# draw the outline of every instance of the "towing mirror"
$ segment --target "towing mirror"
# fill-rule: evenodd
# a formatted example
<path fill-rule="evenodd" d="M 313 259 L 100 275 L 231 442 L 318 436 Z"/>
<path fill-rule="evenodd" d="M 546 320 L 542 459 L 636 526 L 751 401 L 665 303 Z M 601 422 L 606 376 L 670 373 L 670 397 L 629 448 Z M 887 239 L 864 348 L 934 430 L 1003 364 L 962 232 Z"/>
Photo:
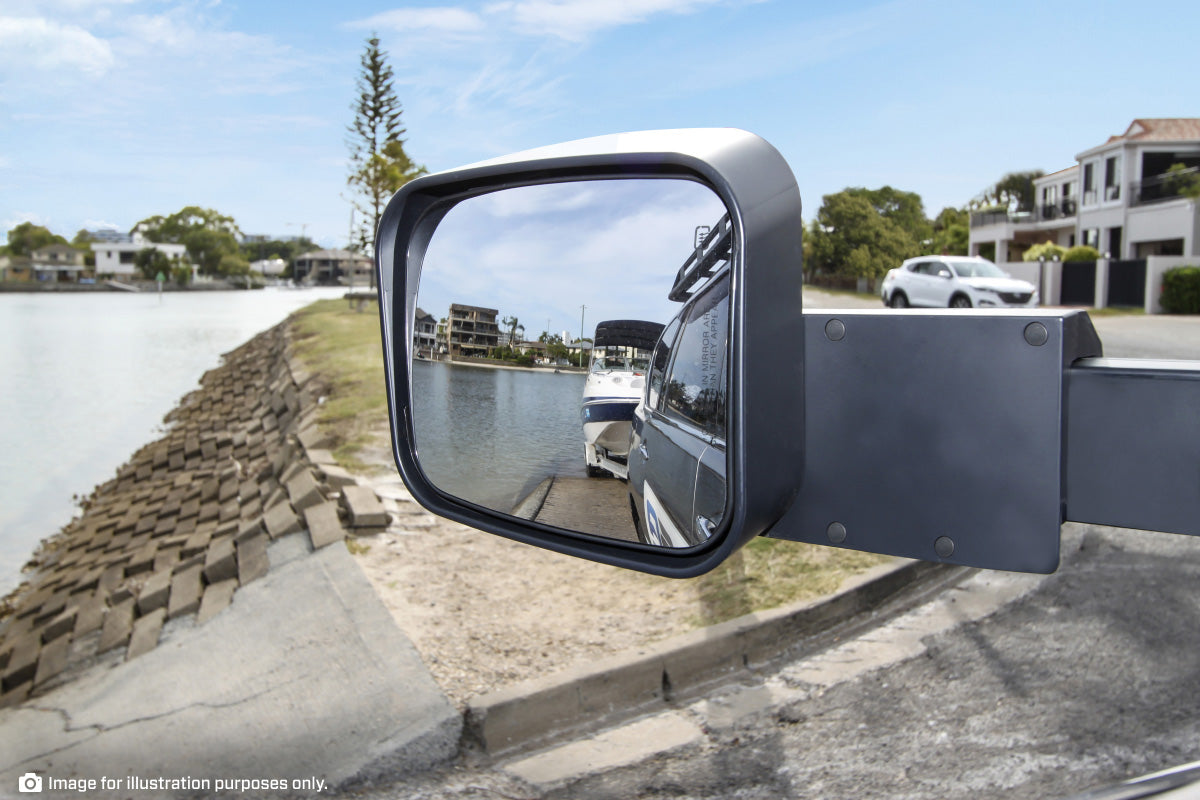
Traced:
<path fill-rule="evenodd" d="M 376 239 L 381 321 L 394 456 L 413 498 L 437 514 L 502 536 L 597 561 L 680 578 L 712 569 L 752 537 L 761 535 L 952 564 L 1046 573 L 1058 568 L 1061 523 L 1068 520 L 1199 535 L 1200 364 L 1107 360 L 1089 317 L 1080 311 L 801 311 L 801 201 L 793 174 L 778 152 L 752 133 L 724 129 L 645 132 L 577 141 L 419 178 L 399 191 L 385 210 Z"/>
<path fill-rule="evenodd" d="M 420 178 L 403 187 L 386 208 L 377 237 L 381 321 L 396 464 L 415 499 L 436 513 L 499 535 L 602 562 L 680 578 L 705 572 L 781 518 L 793 496 L 796 475 L 776 465 L 801 463 L 803 437 L 782 437 L 746 421 L 796 414 L 802 400 L 801 240 L 799 192 L 785 160 L 761 138 L 736 129 L 630 133 L 570 143 Z M 748 336 L 774 342 L 770 348 L 742 349 Z"/>

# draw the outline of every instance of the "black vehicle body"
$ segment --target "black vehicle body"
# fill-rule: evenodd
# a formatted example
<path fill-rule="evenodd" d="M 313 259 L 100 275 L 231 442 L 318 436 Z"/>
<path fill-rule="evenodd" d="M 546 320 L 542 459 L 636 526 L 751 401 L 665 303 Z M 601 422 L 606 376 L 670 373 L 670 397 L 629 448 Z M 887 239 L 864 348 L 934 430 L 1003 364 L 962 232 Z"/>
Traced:
<path fill-rule="evenodd" d="M 710 537 L 724 514 L 727 458 L 725 429 L 728 371 L 729 269 L 725 267 L 693 297 L 667 326 L 653 353 L 644 399 L 635 412 L 629 454 L 629 490 L 631 511 L 640 542 L 659 546 L 685 548 L 701 544 Z"/>

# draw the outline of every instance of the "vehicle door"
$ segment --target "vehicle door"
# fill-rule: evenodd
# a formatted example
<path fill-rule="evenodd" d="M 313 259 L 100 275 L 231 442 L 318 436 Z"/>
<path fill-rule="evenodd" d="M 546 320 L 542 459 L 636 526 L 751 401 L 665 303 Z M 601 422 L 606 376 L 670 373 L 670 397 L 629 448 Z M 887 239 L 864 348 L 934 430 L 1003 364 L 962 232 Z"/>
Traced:
<path fill-rule="evenodd" d="M 929 305 L 935 307 L 948 307 L 950 299 L 956 288 L 954 274 L 949 265 L 939 261 L 926 262 L 929 268 Z"/>
<path fill-rule="evenodd" d="M 931 261 L 921 261 L 910 265 L 908 270 L 909 274 L 906 281 L 910 305 L 926 307 L 936 305 L 937 289 L 936 283 L 938 279 L 934 275 L 934 270 Z"/>
<path fill-rule="evenodd" d="M 639 510 L 649 542 L 674 547 L 687 547 L 704 540 L 721 518 L 725 505 L 725 391 L 729 305 L 729 279 L 727 274 L 699 295 L 683 312 L 684 322 L 659 388 L 651 387 L 647 396 L 655 401 L 647 404 L 638 453 L 642 506 Z"/>

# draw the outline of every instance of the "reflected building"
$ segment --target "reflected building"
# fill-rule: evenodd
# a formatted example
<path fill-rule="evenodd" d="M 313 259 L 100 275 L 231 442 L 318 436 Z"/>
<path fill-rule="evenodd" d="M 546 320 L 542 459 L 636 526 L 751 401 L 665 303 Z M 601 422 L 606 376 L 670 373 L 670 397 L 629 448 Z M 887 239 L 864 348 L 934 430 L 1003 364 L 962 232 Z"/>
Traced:
<path fill-rule="evenodd" d="M 500 333 L 496 318 L 499 313 L 497 309 L 492 309 L 451 303 L 448 321 L 447 338 L 448 351 L 451 359 L 476 357 L 485 358 L 498 346 Z"/>

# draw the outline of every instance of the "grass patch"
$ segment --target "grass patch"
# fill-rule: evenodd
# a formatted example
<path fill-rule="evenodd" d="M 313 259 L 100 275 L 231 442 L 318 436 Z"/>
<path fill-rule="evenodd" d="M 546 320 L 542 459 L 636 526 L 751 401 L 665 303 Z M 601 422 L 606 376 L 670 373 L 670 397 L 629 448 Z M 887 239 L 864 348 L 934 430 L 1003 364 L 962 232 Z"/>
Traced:
<path fill-rule="evenodd" d="M 381 336 L 377 302 L 370 302 L 362 312 L 351 309 L 345 300 L 323 300 L 306 307 L 292 316 L 293 352 L 307 370 L 318 376 L 327 387 L 327 398 L 320 408 L 317 422 L 340 443 L 334 450 L 334 457 L 347 468 L 361 470 L 368 467 L 356 457 L 363 446 L 370 442 L 374 432 L 387 425 L 387 408 Z"/>
<path fill-rule="evenodd" d="M 370 551 L 370 545 L 358 542 L 357 540 L 351 537 L 347 537 L 344 541 L 347 549 L 351 555 L 357 556 L 365 554 Z"/>
<path fill-rule="evenodd" d="M 1108 317 L 1131 316 L 1145 316 L 1145 311 L 1143 307 L 1107 307 L 1105 308 L 1089 308 L 1083 309 L 1092 317 Z"/>
<path fill-rule="evenodd" d="M 306 307 L 291 317 L 294 356 L 328 389 L 317 420 L 338 442 L 333 451 L 338 461 L 351 470 L 365 472 L 376 466 L 359 458 L 359 454 L 387 424 L 386 393 L 377 303 L 372 303 L 362 312 L 351 310 L 345 300 L 325 300 Z M 837 589 L 845 578 L 889 560 L 885 557 L 849 550 L 762 538 L 755 539 L 711 573 L 695 579 L 700 603 L 693 624 L 701 627 L 747 614 L 826 594 Z M 348 538 L 345 547 L 356 556 L 367 552 L 370 546 Z M 851 292 L 821 289 L 837 294 L 872 297 Z"/>
<path fill-rule="evenodd" d="M 890 557 L 844 549 L 759 537 L 750 542 L 717 569 L 696 579 L 700 601 L 700 614 L 693 622 L 698 627 L 726 621 L 745 614 L 831 593 L 847 578 L 890 560 Z"/>
<path fill-rule="evenodd" d="M 861 300 L 874 301 L 882 302 L 878 292 L 860 292 L 850 289 L 831 288 L 809 284 L 805 284 L 804 288 L 810 290 L 832 295 L 857 298 Z"/>

